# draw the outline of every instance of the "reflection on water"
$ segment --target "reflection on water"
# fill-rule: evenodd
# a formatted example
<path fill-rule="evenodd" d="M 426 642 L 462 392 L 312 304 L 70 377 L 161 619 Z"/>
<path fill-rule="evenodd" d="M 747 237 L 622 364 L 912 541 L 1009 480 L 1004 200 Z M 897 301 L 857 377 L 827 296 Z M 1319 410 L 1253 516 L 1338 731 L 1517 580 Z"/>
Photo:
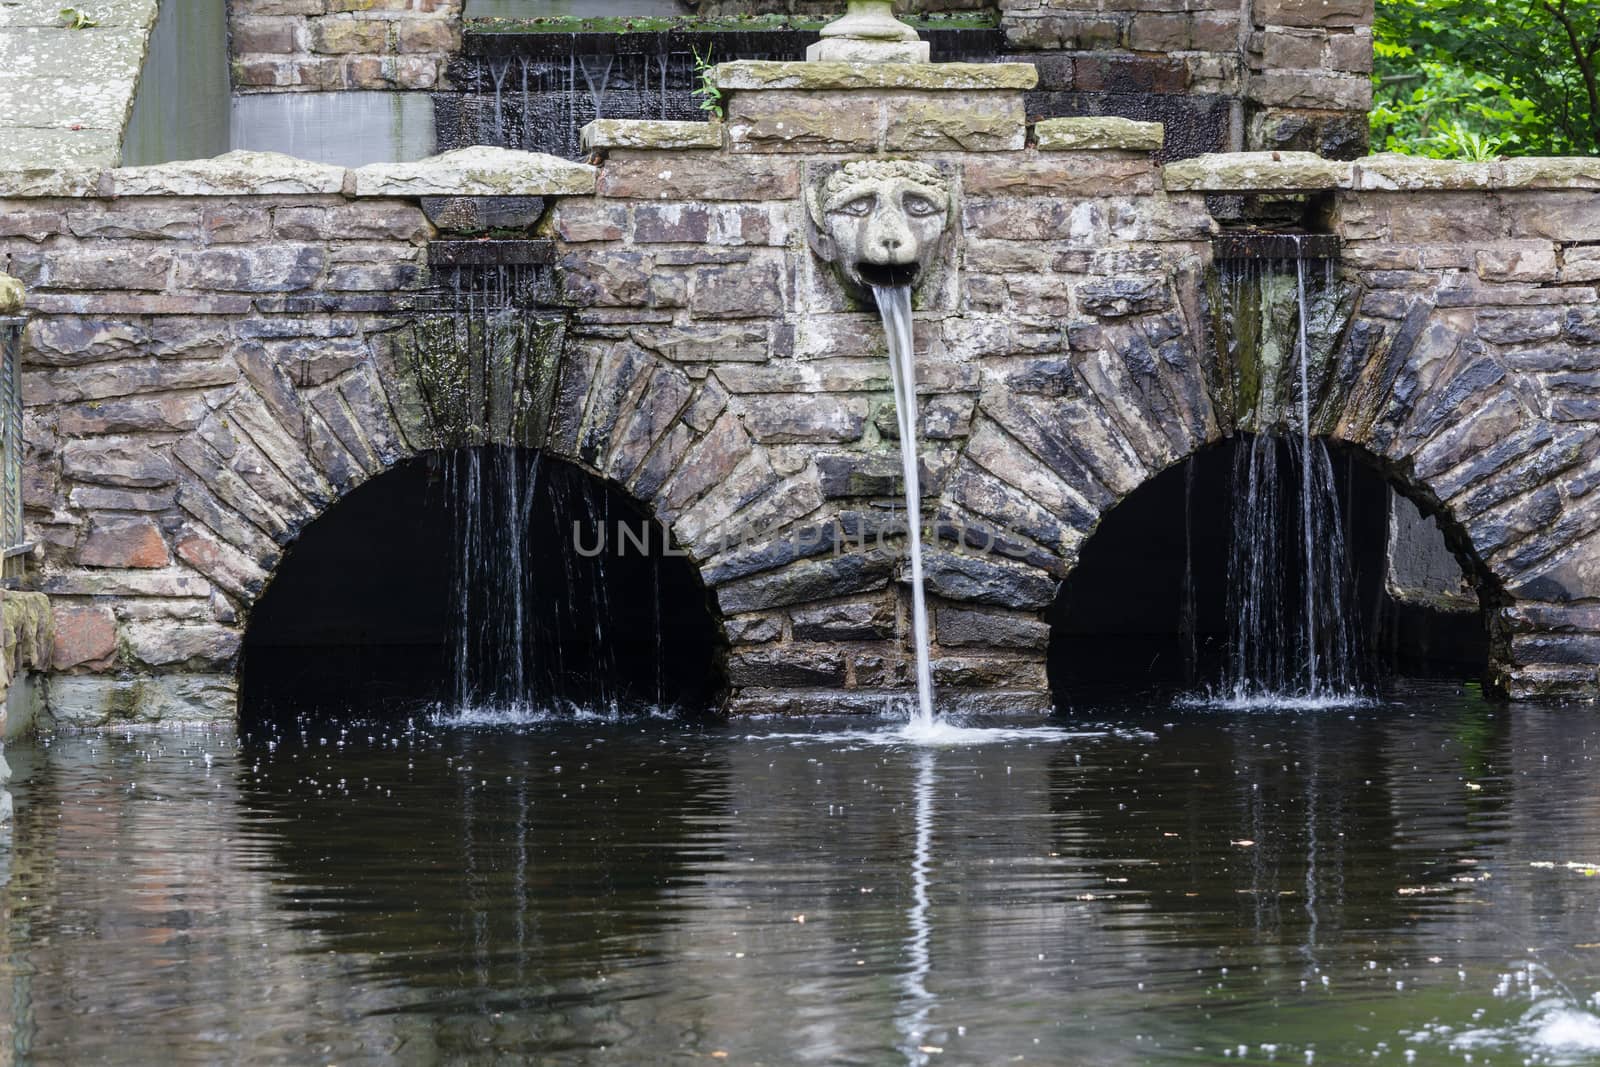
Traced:
<path fill-rule="evenodd" d="M 1470 695 L 1422 691 L 1380 707 L 1278 715 L 1102 707 L 1053 724 L 1073 737 L 1020 734 L 999 743 L 937 747 L 796 740 L 792 722 L 693 728 L 662 720 L 522 721 L 512 725 L 311 726 L 244 741 L 209 733 L 77 737 L 11 748 L 18 816 L 0 876 L 0 1043 L 17 1062 L 439 1063 L 448 1062 L 851 1064 L 916 1063 L 1590 1063 L 1600 1054 L 1600 826 L 1599 721 L 1579 710 L 1493 707 Z M 808 723 L 819 732 L 862 731 L 858 723 Z"/>
<path fill-rule="evenodd" d="M 900 1026 L 905 1036 L 905 1056 L 911 1064 L 925 1064 L 937 1047 L 929 1045 L 926 1033 L 927 1021 L 935 1002 L 928 986 L 931 963 L 930 945 L 932 930 L 930 911 L 930 887 L 933 859 L 934 787 L 934 753 L 922 751 L 917 758 L 917 775 L 913 799 L 915 836 L 910 868 L 911 878 L 911 902 L 907 910 L 905 997 Z"/>

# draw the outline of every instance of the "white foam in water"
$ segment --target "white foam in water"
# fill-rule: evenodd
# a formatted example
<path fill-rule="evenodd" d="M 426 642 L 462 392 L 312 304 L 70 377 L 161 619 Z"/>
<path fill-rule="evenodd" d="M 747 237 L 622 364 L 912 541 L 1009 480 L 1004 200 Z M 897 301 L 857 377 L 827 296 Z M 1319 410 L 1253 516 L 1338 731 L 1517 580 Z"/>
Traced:
<path fill-rule="evenodd" d="M 550 708 L 518 703 L 501 706 L 481 705 L 435 709 L 426 717 L 429 725 L 446 728 L 499 727 L 605 722 L 612 723 L 641 718 L 674 718 L 676 712 L 655 708 L 643 709 L 636 714 L 629 714 L 614 706 L 596 708 L 576 705 Z"/>
<path fill-rule="evenodd" d="M 1600 1017 L 1563 999 L 1553 998 L 1535 1004 L 1516 1022 L 1499 1027 L 1469 1029 L 1455 1032 L 1446 1027 L 1436 1027 L 1418 1034 L 1413 1040 L 1441 1037 L 1452 1050 L 1468 1053 L 1491 1051 L 1512 1050 L 1526 1057 L 1523 1062 L 1555 1066 L 1593 1063 L 1600 1052 Z"/>
<path fill-rule="evenodd" d="M 967 726 L 941 718 L 925 723 L 914 716 L 896 728 L 871 730 L 856 729 L 810 732 L 782 732 L 747 736 L 751 739 L 782 740 L 794 742 L 915 748 L 956 747 L 1009 743 L 1054 743 L 1072 740 L 1111 737 L 1111 730 L 1071 730 L 1049 726 Z"/>
<path fill-rule="evenodd" d="M 1181 708 L 1242 712 L 1269 711 L 1331 711 L 1375 707 L 1381 703 L 1378 699 L 1353 692 L 1319 692 L 1311 695 L 1265 691 L 1228 691 L 1219 693 L 1190 694 L 1178 698 L 1173 702 Z"/>

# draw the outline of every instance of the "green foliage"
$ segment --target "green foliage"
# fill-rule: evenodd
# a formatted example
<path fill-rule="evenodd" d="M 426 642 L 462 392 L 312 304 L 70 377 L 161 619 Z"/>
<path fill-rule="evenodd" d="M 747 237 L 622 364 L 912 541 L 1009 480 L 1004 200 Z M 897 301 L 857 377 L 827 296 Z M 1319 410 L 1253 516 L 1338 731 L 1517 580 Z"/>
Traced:
<path fill-rule="evenodd" d="M 67 7 L 60 10 L 60 17 L 65 27 L 74 30 L 80 30 L 93 28 L 99 25 L 98 20 L 94 19 L 73 7 Z"/>
<path fill-rule="evenodd" d="M 1600 154 L 1600 0 L 1378 0 L 1374 32 L 1375 102 L 1371 118 L 1374 147 L 1443 158 L 1487 159 L 1497 155 Z"/>
<path fill-rule="evenodd" d="M 709 113 L 719 120 L 725 117 L 721 90 L 716 86 L 713 71 L 714 66 L 713 57 L 714 47 L 708 47 L 703 55 L 697 47 L 692 50 L 696 74 L 699 76 L 700 86 L 692 94 L 699 102 L 700 111 Z"/>

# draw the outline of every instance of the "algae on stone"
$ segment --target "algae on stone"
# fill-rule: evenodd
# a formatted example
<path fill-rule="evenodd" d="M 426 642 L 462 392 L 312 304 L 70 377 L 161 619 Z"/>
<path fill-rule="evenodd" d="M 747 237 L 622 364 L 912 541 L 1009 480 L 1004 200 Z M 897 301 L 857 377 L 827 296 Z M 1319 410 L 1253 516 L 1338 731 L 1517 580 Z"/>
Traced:
<path fill-rule="evenodd" d="M 1035 135 L 1040 151 L 1122 150 L 1127 151 L 1154 151 L 1163 147 L 1164 127 L 1162 123 L 1141 122 L 1119 117 L 1087 117 L 1049 118 L 1035 124 Z"/>
<path fill-rule="evenodd" d="M 25 288 L 20 280 L 8 274 L 0 273 L 0 315 L 14 315 L 20 313 L 23 309 L 25 297 Z"/>

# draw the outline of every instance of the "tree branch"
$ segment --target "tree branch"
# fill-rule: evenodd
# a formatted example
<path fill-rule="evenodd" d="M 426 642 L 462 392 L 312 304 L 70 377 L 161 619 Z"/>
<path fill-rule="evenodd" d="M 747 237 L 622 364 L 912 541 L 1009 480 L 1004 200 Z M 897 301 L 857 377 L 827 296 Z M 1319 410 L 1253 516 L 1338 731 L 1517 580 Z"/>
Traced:
<path fill-rule="evenodd" d="M 1589 101 L 1589 116 L 1594 146 L 1600 146 L 1600 78 L 1597 74 L 1593 53 L 1586 51 L 1575 26 L 1568 13 L 1568 0 L 1560 0 L 1559 6 L 1548 0 L 1543 0 L 1543 6 L 1563 28 L 1571 45 L 1574 57 L 1584 81 Z"/>

